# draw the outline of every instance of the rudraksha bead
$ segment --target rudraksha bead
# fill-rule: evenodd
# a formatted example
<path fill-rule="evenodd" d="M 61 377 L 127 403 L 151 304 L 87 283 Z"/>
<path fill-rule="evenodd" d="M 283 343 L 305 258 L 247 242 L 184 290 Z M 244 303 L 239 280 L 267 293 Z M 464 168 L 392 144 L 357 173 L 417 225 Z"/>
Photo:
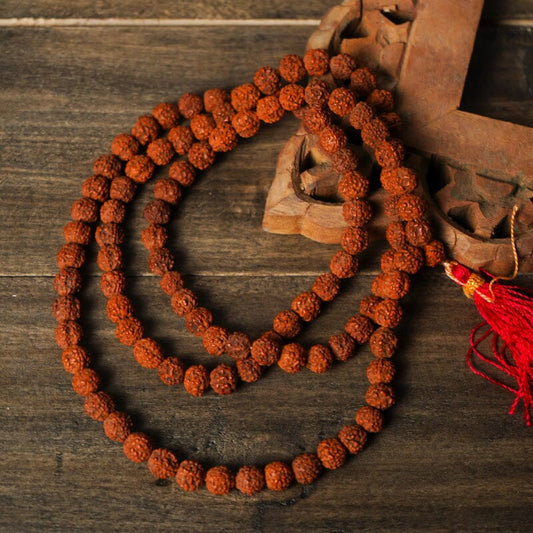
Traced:
<path fill-rule="evenodd" d="M 54 300 L 52 308 L 52 313 L 57 322 L 61 322 L 69 320 L 76 320 L 80 318 L 80 301 L 75 296 L 60 296 Z"/>
<path fill-rule="evenodd" d="M 324 373 L 328 371 L 333 364 L 334 357 L 332 352 L 328 346 L 318 344 L 311 346 L 307 355 L 307 360 L 306 367 L 314 373 Z"/>
<path fill-rule="evenodd" d="M 123 266 L 123 254 L 122 250 L 119 246 L 115 245 L 106 245 L 101 247 L 97 255 L 97 263 L 100 269 L 105 272 L 106 271 L 121 269 Z"/>
<path fill-rule="evenodd" d="M 238 374 L 241 380 L 247 383 L 252 383 L 257 381 L 261 376 L 263 371 L 263 367 L 262 367 L 250 358 L 246 359 L 241 359 L 236 361 L 236 366 Z"/>
<path fill-rule="evenodd" d="M 327 438 L 320 442 L 317 448 L 317 455 L 323 466 L 327 469 L 333 470 L 338 468 L 344 464 L 347 454 L 347 450 L 337 438 Z"/>
<path fill-rule="evenodd" d="M 430 267 L 434 267 L 442 263 L 445 259 L 445 251 L 444 246 L 442 242 L 437 240 L 433 240 L 424 246 L 424 252 L 426 261 L 426 265 Z"/>
<path fill-rule="evenodd" d="M 183 288 L 184 284 L 183 280 L 179 272 L 175 271 L 170 271 L 165 273 L 160 281 L 160 286 L 163 291 L 166 294 L 170 296 L 177 291 Z"/>
<path fill-rule="evenodd" d="M 340 280 L 334 274 L 330 273 L 326 273 L 317 277 L 314 282 L 312 288 L 313 292 L 317 294 L 322 301 L 331 301 L 335 298 L 338 293 L 340 289 Z"/>
<path fill-rule="evenodd" d="M 164 130 L 168 130 L 177 125 L 179 121 L 180 117 L 178 106 L 175 104 L 163 102 L 155 106 L 152 111 L 152 115 L 157 121 Z"/>
<path fill-rule="evenodd" d="M 332 273 L 340 279 L 344 279 L 352 277 L 355 275 L 358 269 L 358 261 L 356 257 L 348 253 L 343 250 L 340 250 L 334 254 L 330 262 L 329 266 Z"/>
<path fill-rule="evenodd" d="M 119 200 L 125 203 L 129 203 L 133 198 L 135 194 L 137 186 L 135 182 L 131 179 L 125 176 L 119 176 L 111 182 L 110 189 L 110 198 L 113 199 Z"/>
<path fill-rule="evenodd" d="M 119 321 L 116 326 L 115 330 L 115 334 L 117 338 L 122 344 L 132 346 L 143 337 L 144 329 L 140 321 L 132 317 L 128 317 Z"/>
<path fill-rule="evenodd" d="M 324 128 L 331 124 L 331 119 L 328 113 L 321 109 L 314 109 L 310 108 L 305 112 L 303 120 L 303 124 L 305 128 L 308 132 L 313 134 L 317 134 Z"/>
<path fill-rule="evenodd" d="M 334 78 L 341 80 L 345 80 L 350 79 L 352 71 L 356 70 L 356 63 L 352 56 L 346 53 L 342 53 L 331 57 L 329 64 L 330 71 Z"/>
<path fill-rule="evenodd" d="M 386 238 L 388 242 L 393 249 L 400 249 L 404 247 L 407 243 L 407 239 L 404 222 L 399 221 L 395 221 L 390 223 L 387 227 L 386 232 Z"/>
<path fill-rule="evenodd" d="M 396 168 L 401 165 L 405 157 L 405 147 L 396 139 L 389 139 L 378 144 L 375 150 L 375 154 L 376 162 L 383 168 Z"/>
<path fill-rule="evenodd" d="M 228 340 L 229 334 L 228 330 L 224 328 L 216 326 L 211 326 L 202 334 L 202 339 L 204 347 L 210 355 L 219 356 L 225 352 L 227 340 Z"/>
<path fill-rule="evenodd" d="M 73 221 L 68 223 L 64 227 L 63 233 L 66 242 L 70 244 L 81 245 L 86 245 L 90 242 L 92 234 L 92 229 L 90 225 L 86 223 L 77 221 Z"/>
<path fill-rule="evenodd" d="M 148 259 L 148 265 L 151 272 L 159 276 L 163 276 L 167 272 L 173 269 L 175 261 L 172 252 L 166 248 L 156 248 L 151 250 Z"/>
<path fill-rule="evenodd" d="M 397 207 L 398 213 L 401 218 L 406 221 L 415 220 L 422 218 L 426 211 L 426 205 L 423 198 L 413 193 L 405 193 L 398 198 Z"/>
<path fill-rule="evenodd" d="M 165 226 L 155 224 L 151 224 L 141 232 L 141 240 L 144 247 L 148 250 L 152 250 L 164 247 L 168 240 L 168 232 Z"/>
<path fill-rule="evenodd" d="M 170 220 L 171 211 L 171 207 L 168 203 L 158 199 L 150 201 L 152 202 L 147 203 L 143 211 L 143 217 L 151 224 L 167 224 Z"/>
<path fill-rule="evenodd" d="M 281 87 L 281 83 L 280 74 L 278 70 L 269 66 L 264 66 L 257 70 L 254 76 L 254 84 L 263 94 L 268 95 L 272 95 L 276 93 Z"/>
<path fill-rule="evenodd" d="M 153 447 L 150 437 L 144 433 L 140 432 L 135 432 L 128 435 L 123 444 L 123 449 L 124 453 L 129 460 L 135 463 L 139 463 L 147 461 L 152 453 Z"/>
<path fill-rule="evenodd" d="M 357 343 L 362 344 L 366 343 L 370 338 L 375 328 L 373 322 L 369 317 L 361 315 L 352 316 L 347 321 L 345 325 L 345 330 Z"/>
<path fill-rule="evenodd" d="M 254 111 L 248 110 L 243 110 L 236 113 L 231 119 L 231 124 L 239 136 L 246 138 L 252 137 L 259 131 L 261 122 Z"/>
<path fill-rule="evenodd" d="M 288 489 L 294 478 L 293 471 L 289 465 L 280 461 L 275 461 L 266 465 L 264 469 L 266 485 L 268 489 L 275 491 L 282 491 Z"/>
<path fill-rule="evenodd" d="M 432 232 L 431 227 L 428 221 L 423 219 L 416 220 L 408 221 L 405 225 L 405 232 L 408 243 L 414 246 L 419 247 L 423 246 L 427 244 L 431 241 L 432 237 Z"/>
<path fill-rule="evenodd" d="M 152 450 L 147 463 L 147 467 L 153 476 L 158 479 L 167 479 L 175 476 L 179 466 L 179 462 L 175 454 L 169 450 L 162 448 Z"/>
<path fill-rule="evenodd" d="M 261 366 L 270 366 L 276 363 L 280 356 L 281 348 L 281 344 L 276 340 L 267 336 L 263 335 L 253 342 L 250 349 L 252 359 Z"/>
<path fill-rule="evenodd" d="M 170 142 L 176 153 L 180 156 L 185 155 L 191 148 L 195 141 L 194 134 L 189 126 L 178 125 L 172 128 L 168 133 L 167 138 Z"/>
<path fill-rule="evenodd" d="M 380 177 L 381 184 L 386 191 L 393 195 L 400 195 L 414 191 L 418 182 L 416 174 L 412 169 L 405 167 L 398 167 L 396 168 L 382 169 Z"/>
<path fill-rule="evenodd" d="M 356 423 L 360 426 L 366 431 L 370 433 L 377 433 L 381 431 L 383 427 L 384 423 L 384 418 L 383 413 L 379 410 L 373 407 L 369 406 L 363 406 L 356 412 L 355 419 Z"/>
<path fill-rule="evenodd" d="M 338 334 L 332 335 L 329 339 L 328 344 L 335 358 L 340 361 L 346 361 L 354 355 L 355 349 L 356 344 L 354 339 L 347 333 L 343 332 Z"/>
<path fill-rule="evenodd" d="M 124 230 L 121 224 L 114 223 L 101 223 L 96 229 L 95 235 L 95 239 L 99 247 L 103 247 L 107 245 L 118 245 L 122 244 L 125 235 Z"/>
<path fill-rule="evenodd" d="M 236 114 L 236 110 L 230 102 L 224 102 L 212 109 L 212 115 L 214 119 L 217 124 L 227 123 L 231 123 L 232 117 Z"/>
<path fill-rule="evenodd" d="M 261 96 L 259 89 L 251 83 L 246 83 L 234 88 L 231 92 L 231 103 L 235 111 L 250 110 L 255 108 Z"/>
<path fill-rule="evenodd" d="M 380 264 L 382 272 L 390 272 L 399 269 L 395 265 L 395 249 L 391 249 L 384 252 L 380 260 Z"/>
<path fill-rule="evenodd" d="M 211 113 L 216 107 L 222 104 L 230 101 L 230 96 L 226 90 L 219 88 L 212 88 L 214 89 L 209 89 L 204 92 L 203 97 L 204 108 L 207 113 Z"/>
<path fill-rule="evenodd" d="M 126 279 L 125 274 L 121 271 L 108 271 L 103 273 L 100 279 L 100 288 L 104 296 L 107 298 L 123 293 L 126 287 Z"/>
<path fill-rule="evenodd" d="M 359 228 L 347 227 L 343 232 L 341 236 L 341 246 L 345 252 L 352 255 L 357 254 L 367 249 L 369 242 L 369 235 L 367 230 L 363 228 Z"/>
<path fill-rule="evenodd" d="M 354 455 L 359 453 L 363 448 L 367 441 L 368 436 L 365 430 L 360 426 L 354 425 L 343 426 L 338 435 L 338 439 L 350 454 Z"/>
<path fill-rule="evenodd" d="M 171 161 L 174 156 L 175 152 L 172 143 L 168 140 L 164 138 L 159 138 L 149 143 L 146 149 L 146 153 L 152 160 L 156 165 L 162 166 L 167 165 Z"/>
<path fill-rule="evenodd" d="M 331 111 L 337 115 L 341 117 L 346 115 L 354 108 L 356 101 L 352 91 L 344 87 L 338 87 L 333 90 L 330 95 L 328 101 L 328 106 Z"/>
<path fill-rule="evenodd" d="M 235 486 L 235 476 L 226 466 L 215 466 L 208 470 L 205 477 L 205 484 L 208 491 L 216 495 L 227 495 Z"/>
<path fill-rule="evenodd" d="M 381 142 L 389 138 L 390 133 L 386 125 L 380 118 L 375 118 L 364 124 L 361 130 L 361 136 L 363 143 L 372 148 L 376 148 Z"/>
<path fill-rule="evenodd" d="M 116 411 L 109 414 L 103 421 L 103 427 L 105 435 L 112 441 L 123 443 L 130 434 L 133 427 L 133 424 L 130 416 L 122 412 Z"/>
<path fill-rule="evenodd" d="M 316 454 L 308 453 L 303 453 L 294 458 L 292 462 L 292 469 L 297 483 L 307 485 L 313 483 L 319 476 L 322 470 L 322 463 Z"/>
<path fill-rule="evenodd" d="M 350 75 L 350 87 L 359 98 L 365 98 L 376 88 L 377 82 L 376 77 L 367 67 L 362 67 L 354 70 Z"/>
<path fill-rule="evenodd" d="M 130 299 L 126 296 L 122 294 L 118 294 L 109 298 L 106 305 L 106 312 L 107 316 L 112 323 L 117 323 L 121 320 L 129 317 L 133 315 L 134 310 L 133 305 Z"/>
<path fill-rule="evenodd" d="M 192 311 L 198 304 L 198 300 L 196 296 L 193 292 L 186 288 L 182 288 L 174 293 L 171 297 L 171 306 L 174 312 L 175 313 L 181 316 L 184 316 Z"/>
<path fill-rule="evenodd" d="M 380 359 L 387 359 L 393 357 L 398 345 L 398 339 L 395 333 L 390 328 L 384 327 L 380 327 L 374 331 L 369 340 L 369 346 L 373 354 Z"/>
<path fill-rule="evenodd" d="M 297 343 L 290 343 L 283 346 L 278 362 L 278 366 L 287 373 L 297 373 L 305 367 L 307 360 L 306 352 L 303 346 Z"/>
<path fill-rule="evenodd" d="M 234 392 L 237 386 L 237 371 L 232 367 L 225 364 L 219 364 L 210 372 L 210 384 L 212 389 L 219 395 L 228 395 Z"/>
<path fill-rule="evenodd" d="M 59 270 L 54 279 L 53 286 L 54 290 L 61 296 L 73 295 L 81 291 L 82 285 L 82 278 L 79 269 L 68 267 Z"/>
<path fill-rule="evenodd" d="M 359 311 L 361 315 L 365 316 L 372 319 L 374 315 L 375 309 L 378 303 L 380 303 L 382 299 L 373 295 L 369 295 L 361 299 Z"/>
<path fill-rule="evenodd" d="M 234 128 L 229 124 L 221 124 L 212 130 L 209 136 L 209 143 L 215 152 L 225 152 L 232 151 L 237 145 L 237 134 Z"/>
<path fill-rule="evenodd" d="M 374 119 L 375 115 L 372 107 L 365 102 L 358 102 L 350 113 L 349 117 L 349 121 L 352 126 L 357 130 L 361 130 Z"/>
<path fill-rule="evenodd" d="M 170 356 L 163 360 L 158 367 L 158 375 L 160 379 L 165 385 L 174 386 L 184 382 L 185 366 L 176 356 Z"/>
<path fill-rule="evenodd" d="M 367 224 L 372 217 L 373 212 L 370 204 L 368 201 L 361 199 L 355 199 L 346 202 L 343 204 L 342 211 L 343 217 L 347 224 L 352 227 L 361 227 Z"/>
<path fill-rule="evenodd" d="M 185 316 L 185 323 L 186 327 L 193 335 L 200 336 L 211 326 L 213 319 L 212 313 L 207 309 L 203 307 L 197 307 L 194 309 Z"/>
<path fill-rule="evenodd" d="M 281 89 L 279 96 L 279 101 L 284 110 L 289 111 L 294 111 L 301 108 L 305 101 L 305 96 L 304 89 L 301 85 L 295 84 L 288 84 Z"/>
<path fill-rule="evenodd" d="M 91 393 L 95 392 L 101 387 L 101 379 L 98 373 L 94 370 L 90 368 L 83 368 L 74 374 L 72 380 L 72 389 L 78 394 L 82 396 L 86 396 Z"/>
<path fill-rule="evenodd" d="M 352 172 L 356 170 L 359 164 L 359 160 L 355 154 L 354 151 L 346 147 L 339 150 L 332 155 L 330 159 L 332 168 L 335 172 L 339 174 L 343 174 L 348 172 Z"/>
<path fill-rule="evenodd" d="M 268 124 L 272 124 L 279 121 L 284 115 L 284 110 L 276 96 L 265 96 L 257 102 L 256 112 L 259 119 Z"/>
<path fill-rule="evenodd" d="M 408 245 L 404 248 L 394 251 L 394 267 L 399 270 L 401 270 L 409 274 L 416 274 L 425 263 L 424 253 L 419 248 Z"/>
<path fill-rule="evenodd" d="M 329 88 L 326 82 L 322 80 L 317 79 L 313 79 L 305 88 L 304 93 L 305 100 L 310 107 L 314 109 L 321 109 L 327 106 L 329 98 L 330 92 Z"/>
<path fill-rule="evenodd" d="M 152 177 L 155 167 L 154 162 L 146 155 L 139 154 L 132 157 L 127 163 L 125 169 L 125 174 L 132 180 L 137 183 L 145 183 Z"/>
<path fill-rule="evenodd" d="M 369 188 L 369 182 L 368 178 L 356 170 L 344 171 L 342 177 L 338 185 L 338 191 L 345 200 L 353 200 L 362 198 L 367 195 Z"/>
<path fill-rule="evenodd" d="M 135 359 L 142 367 L 150 369 L 158 368 L 165 358 L 162 348 L 154 339 L 148 338 L 142 338 L 134 344 L 134 349 L 133 351 Z"/>
<path fill-rule="evenodd" d="M 251 345 L 251 341 L 249 336 L 242 332 L 237 331 L 230 334 L 228 337 L 226 344 L 226 351 L 229 356 L 233 358 L 238 360 L 243 359 L 249 356 L 250 352 Z"/>
<path fill-rule="evenodd" d="M 203 108 L 203 102 L 202 97 L 196 94 L 188 92 L 184 94 L 179 98 L 178 103 L 178 108 L 181 115 L 187 119 L 191 119 L 195 115 L 202 112 Z"/>
<path fill-rule="evenodd" d="M 66 371 L 70 373 L 74 374 L 78 372 L 82 369 L 88 367 L 91 361 L 88 353 L 86 349 L 80 346 L 72 346 L 65 349 L 62 353 L 62 363 Z"/>
<path fill-rule="evenodd" d="M 100 212 L 100 219 L 102 223 L 107 224 L 111 223 L 120 224 L 124 221 L 126 214 L 126 205 L 122 201 L 114 199 L 109 199 L 101 205 Z"/>
<path fill-rule="evenodd" d="M 193 116 L 190 122 L 190 127 L 193 133 L 197 140 L 203 141 L 208 139 L 210 134 L 216 128 L 216 123 L 211 115 L 203 114 L 198 114 Z"/>
<path fill-rule="evenodd" d="M 273 330 L 284 338 L 292 338 L 298 335 L 302 328 L 301 320 L 298 314 L 291 309 L 290 309 L 279 312 L 274 318 L 273 323 Z"/>
<path fill-rule="evenodd" d="M 172 163 L 169 168 L 168 173 L 170 178 L 176 181 L 181 185 L 185 187 L 189 187 L 194 181 L 196 175 L 196 171 L 194 166 L 188 161 L 184 160 L 179 160 Z"/>
<path fill-rule="evenodd" d="M 391 386 L 380 383 L 371 385 L 367 390 L 365 394 L 365 401 L 371 406 L 381 410 L 385 410 L 391 407 L 395 404 L 395 395 Z"/>
<path fill-rule="evenodd" d="M 145 145 L 154 140 L 158 137 L 160 130 L 159 124 L 153 116 L 149 115 L 143 115 L 137 119 L 136 124 L 132 128 L 131 132 L 134 137 L 139 141 L 141 145 Z"/>
<path fill-rule="evenodd" d="M 122 164 L 119 158 L 118 158 L 112 154 L 104 154 L 96 159 L 93 165 L 93 170 L 94 174 L 103 176 L 109 179 L 117 178 L 121 172 L 122 168 Z"/>
<path fill-rule="evenodd" d="M 55 339 L 56 343 L 60 348 L 65 349 L 76 346 L 81 341 L 83 334 L 83 330 L 81 326 L 78 322 L 70 320 L 60 322 L 55 330 Z"/>
<path fill-rule="evenodd" d="M 183 382 L 185 390 L 192 395 L 197 397 L 203 395 L 209 386 L 210 379 L 208 370 L 202 365 L 192 365 L 185 371 L 184 380 Z"/>
<path fill-rule="evenodd" d="M 265 486 L 265 481 L 264 472 L 259 468 L 255 466 L 244 466 L 239 469 L 235 478 L 235 484 L 237 489 L 244 495 L 251 496 L 261 491 Z"/>
<path fill-rule="evenodd" d="M 410 287 L 410 281 L 409 277 L 406 273 L 399 271 L 392 271 L 387 273 L 383 273 L 379 275 L 373 280 L 371 290 L 374 295 L 384 298 L 399 299 L 407 295 Z"/>
<path fill-rule="evenodd" d="M 330 57 L 327 51 L 323 49 L 308 49 L 303 58 L 303 62 L 307 73 L 311 76 L 321 76 L 327 73 L 329 69 L 329 61 Z"/>
<path fill-rule="evenodd" d="M 293 54 L 288 54 L 283 57 L 280 61 L 279 70 L 281 77 L 289 83 L 295 83 L 303 79 L 307 75 L 303 60 L 300 56 Z"/>
<path fill-rule="evenodd" d="M 390 112 L 394 110 L 394 98 L 391 92 L 385 89 L 374 89 L 369 95 L 366 100 L 369 105 L 373 106 L 378 113 L 383 113 Z"/>
<path fill-rule="evenodd" d="M 89 394 L 85 397 L 84 410 L 89 417 L 97 421 L 104 421 L 115 409 L 115 405 L 111 397 L 106 393 L 102 391 L 97 391 Z"/>
<path fill-rule="evenodd" d="M 347 137 L 343 129 L 335 125 L 330 125 L 325 128 L 320 132 L 319 139 L 320 146 L 328 153 L 333 153 L 345 147 L 347 143 Z"/>
<path fill-rule="evenodd" d="M 140 144 L 138 140 L 131 135 L 127 134 L 118 134 L 113 140 L 111 144 L 111 152 L 122 160 L 124 161 L 128 161 L 139 152 L 140 148 Z"/>
<path fill-rule="evenodd" d="M 188 152 L 188 161 L 196 168 L 200 170 L 205 170 L 210 167 L 214 163 L 215 159 L 215 153 L 211 147 L 208 142 L 202 141 L 193 144 Z"/>
<path fill-rule="evenodd" d="M 321 300 L 314 292 L 310 291 L 308 292 L 304 292 L 296 296 L 291 303 L 291 307 L 300 317 L 304 322 L 309 322 L 315 319 L 320 314 L 321 306 Z"/>
<path fill-rule="evenodd" d="M 82 185 L 82 192 L 83 196 L 87 197 L 99 202 L 102 202 L 108 199 L 109 195 L 109 180 L 103 176 L 97 175 L 93 175 L 85 180 Z"/>
<path fill-rule="evenodd" d="M 75 221 L 90 223 L 95 223 L 98 219 L 98 212 L 99 204 L 95 200 L 88 198 L 83 197 L 73 202 L 71 209 L 71 218 Z"/>
<path fill-rule="evenodd" d="M 176 475 L 176 483 L 186 492 L 198 490 L 203 485 L 205 477 L 205 473 L 204 469 L 200 463 L 190 460 L 183 460 L 179 466 Z"/>
<path fill-rule="evenodd" d="M 372 384 L 383 383 L 388 383 L 392 382 L 395 376 L 396 372 L 395 365 L 388 359 L 375 359 L 367 366 L 366 373 L 368 381 Z"/>
<path fill-rule="evenodd" d="M 386 298 L 376 306 L 374 313 L 374 321 L 380 326 L 392 328 L 398 325 L 402 316 L 402 309 L 397 301 L 392 299 Z"/>

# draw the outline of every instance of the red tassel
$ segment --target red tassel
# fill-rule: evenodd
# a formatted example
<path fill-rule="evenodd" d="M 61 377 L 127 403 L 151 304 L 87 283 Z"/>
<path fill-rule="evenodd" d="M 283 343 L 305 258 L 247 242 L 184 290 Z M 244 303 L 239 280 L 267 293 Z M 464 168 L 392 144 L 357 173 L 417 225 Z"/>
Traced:
<path fill-rule="evenodd" d="M 531 425 L 531 409 L 533 405 L 533 296 L 518 287 L 503 285 L 494 278 L 489 282 L 462 265 L 453 262 L 445 264 L 446 274 L 464 289 L 465 294 L 473 300 L 484 321 L 473 329 L 470 338 L 470 349 L 467 355 L 468 364 L 474 373 L 511 392 L 516 396 L 510 410 L 512 415 L 521 400 L 524 405 L 524 415 L 527 425 Z M 473 355 L 517 381 L 517 388 L 512 387 L 499 380 L 491 377 L 474 366 Z M 478 349 L 479 343 L 492 336 L 492 357 L 484 356 Z"/>

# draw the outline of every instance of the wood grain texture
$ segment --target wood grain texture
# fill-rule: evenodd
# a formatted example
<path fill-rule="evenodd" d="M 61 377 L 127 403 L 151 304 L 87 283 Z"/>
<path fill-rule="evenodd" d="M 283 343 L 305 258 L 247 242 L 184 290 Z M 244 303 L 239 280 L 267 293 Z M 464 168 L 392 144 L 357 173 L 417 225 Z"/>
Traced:
<path fill-rule="evenodd" d="M 0 330 L 0 473 L 0 532 L 95 531 L 282 532 L 421 531 L 529 531 L 533 508 L 531 432 L 517 416 L 505 415 L 513 396 L 488 384 L 468 371 L 464 360 L 469 330 L 478 319 L 470 302 L 437 271 L 424 271 L 414 282 L 400 330 L 398 404 L 387 416 L 387 427 L 362 454 L 309 487 L 245 498 L 235 492 L 225 499 L 206 493 L 184 494 L 174 482 L 155 482 L 144 467 L 128 463 L 119 446 L 105 439 L 100 425 L 83 415 L 82 400 L 74 394 L 53 339 L 54 321 L 50 313 L 56 249 L 62 244 L 61 229 L 97 154 L 107 151 L 111 140 L 159 101 L 175 98 L 184 91 L 201 91 L 214 86 L 230 87 L 250 79 L 257 66 L 276 62 L 284 53 L 303 51 L 309 30 L 305 28 L 2 28 L 0 32 L 0 216 L 0 296 L 3 324 Z M 139 368 L 128 349 L 116 343 L 98 288 L 96 269 L 90 267 L 83 295 L 85 342 L 94 354 L 96 367 L 120 406 L 133 414 L 139 429 L 150 431 L 161 445 L 172 447 L 178 455 L 230 466 L 281 459 L 315 448 L 320 439 L 334 435 L 362 403 L 365 387 L 364 370 L 371 356 L 365 347 L 351 361 L 320 377 L 306 371 L 295 377 L 273 368 L 257 385 L 244 386 L 229 399 L 209 394 L 198 400 L 162 385 L 153 372 Z M 276 154 L 297 125 L 289 120 L 266 130 L 223 160 L 187 194 L 172 226 L 172 244 L 188 283 L 212 309 L 218 321 L 230 328 L 241 327 L 254 336 L 270 327 L 272 315 L 287 306 L 295 293 L 308 289 L 315 275 L 325 270 L 333 248 L 297 237 L 266 235 L 260 229 L 264 200 L 274 172 Z M 150 185 L 133 208 L 128 225 L 128 291 L 150 334 L 159 339 L 169 354 L 212 365 L 172 311 L 155 278 L 147 273 L 145 253 L 139 242 L 142 206 L 150 196 Z M 307 344 L 326 340 L 354 312 L 376 269 L 380 246 L 375 244 L 362 259 L 362 275 L 345 284 L 344 292 L 303 336 Z M 3 2 L 4 16 L 19 16 L 19 9 L 49 9 L 61 16 L 74 16 L 81 3 L 13 3 Z M 251 10 L 251 2 L 205 3 L 207 9 Z M 303 3 L 283 4 L 287 10 L 309 9 Z M 533 288 L 532 277 L 521 277 L 519 283 Z M 270 9 L 274 4 L 262 3 L 253 9 Z M 115 9 L 98 2 L 93 9 Z"/>

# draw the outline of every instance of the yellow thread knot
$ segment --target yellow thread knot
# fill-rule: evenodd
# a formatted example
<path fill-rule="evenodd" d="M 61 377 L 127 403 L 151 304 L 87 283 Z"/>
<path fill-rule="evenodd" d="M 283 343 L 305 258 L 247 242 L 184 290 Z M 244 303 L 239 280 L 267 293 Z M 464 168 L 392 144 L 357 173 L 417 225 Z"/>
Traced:
<path fill-rule="evenodd" d="M 472 299 L 474 294 L 485 282 L 484 278 L 480 276 L 480 275 L 476 273 L 472 273 L 466 283 L 463 287 L 463 292 L 468 298 Z"/>

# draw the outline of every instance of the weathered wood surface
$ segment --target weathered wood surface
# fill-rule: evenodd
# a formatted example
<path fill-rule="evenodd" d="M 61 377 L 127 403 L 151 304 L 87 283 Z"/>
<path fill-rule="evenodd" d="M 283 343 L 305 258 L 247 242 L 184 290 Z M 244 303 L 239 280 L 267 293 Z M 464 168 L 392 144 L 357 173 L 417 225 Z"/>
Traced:
<path fill-rule="evenodd" d="M 107 150 L 113 135 L 128 129 L 138 115 L 183 92 L 246 82 L 259 65 L 275 63 L 285 53 L 303 51 L 309 27 L 225 27 L 210 28 L 0 28 L 0 216 L 0 300 L 2 304 L 0 367 L 0 531 L 266 531 L 347 532 L 357 530 L 390 531 L 528 531 L 533 510 L 531 432 L 518 416 L 505 415 L 513 397 L 469 373 L 464 362 L 468 333 L 477 320 L 475 309 L 439 272 L 426 272 L 417 278 L 406 305 L 407 317 L 401 327 L 399 402 L 387 417 L 387 427 L 362 454 L 303 491 L 295 486 L 285 494 L 263 493 L 249 500 L 236 494 L 220 499 L 205 492 L 185 494 L 173 483 L 156 483 L 145 468 L 128 463 L 119 447 L 104 438 L 100 425 L 84 416 L 81 401 L 72 391 L 53 339 L 54 320 L 50 315 L 55 256 L 70 207 L 95 156 Z M 135 365 L 129 350 L 117 344 L 107 321 L 96 277 L 91 275 L 85 294 L 87 340 L 108 388 L 140 424 L 180 455 L 230 466 L 288 458 L 302 450 L 312 450 L 320 439 L 335 434 L 361 404 L 365 386 L 364 369 L 370 357 L 366 348 L 352 361 L 321 377 L 305 373 L 293 377 L 273 368 L 259 384 L 247 386 L 228 399 L 209 394 L 198 401 L 160 384 L 154 374 Z M 288 305 L 293 294 L 308 288 L 315 274 L 324 271 L 333 248 L 296 237 L 266 235 L 259 229 L 265 198 L 275 166 L 276 154 L 297 125 L 290 120 L 268 129 L 222 161 L 188 193 L 173 225 L 173 243 L 189 281 L 223 324 L 256 334 L 269 326 L 272 314 Z M 162 340 L 165 348 L 189 361 L 206 361 L 195 339 L 188 336 L 145 266 L 145 252 L 139 244 L 140 213 L 148 192 L 136 204 L 130 226 L 134 242 L 128 248 L 131 295 L 151 334 Z M 367 288 L 376 265 L 376 247 L 362 261 L 364 274 L 347 284 L 346 290 L 304 336 L 310 344 L 337 332 Z M 31 2 L 3 3 L 3 18 L 38 9 Z M 63 2 L 49 2 L 36 16 L 55 16 L 67 9 Z M 252 3 L 232 2 L 234 12 L 253 18 Z M 93 3 L 69 3 L 70 16 L 95 16 L 74 10 Z M 307 11 L 306 3 L 292 3 L 290 17 Z M 204 18 L 226 3 L 205 2 Z M 522 277 L 519 282 L 533 288 L 532 277 Z M 113 16 L 127 16 L 127 2 Z M 182 11 L 194 10 L 198 4 L 189 1 Z"/>

